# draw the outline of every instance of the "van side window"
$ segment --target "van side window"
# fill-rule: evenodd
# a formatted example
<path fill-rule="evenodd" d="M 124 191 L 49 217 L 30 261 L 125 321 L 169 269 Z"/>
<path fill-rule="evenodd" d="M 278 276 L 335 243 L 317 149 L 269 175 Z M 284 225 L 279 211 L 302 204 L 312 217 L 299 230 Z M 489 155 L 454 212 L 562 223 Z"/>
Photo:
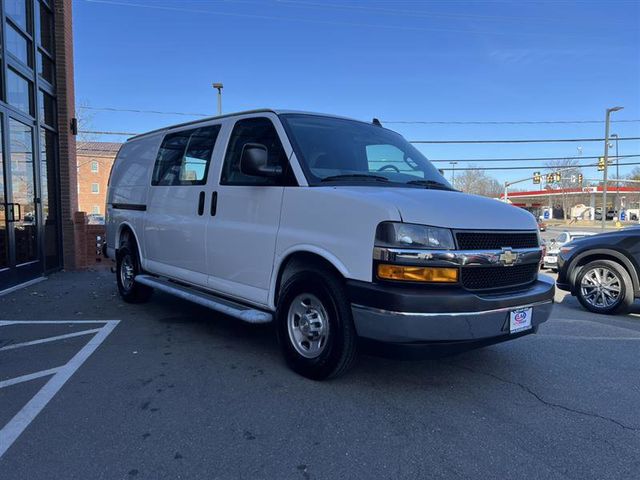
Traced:
<path fill-rule="evenodd" d="M 240 171 L 240 160 L 244 145 L 248 143 L 257 143 L 266 146 L 268 150 L 268 164 L 273 165 L 281 165 L 287 173 L 291 174 L 288 165 L 287 157 L 276 130 L 271 121 L 266 118 L 250 118 L 237 121 L 231 135 L 224 161 L 220 183 L 224 185 L 265 185 L 270 186 L 283 185 L 282 179 L 266 178 L 246 175 Z M 290 180 L 283 183 L 289 185 Z"/>
<path fill-rule="evenodd" d="M 152 185 L 170 186 L 185 185 L 204 185 L 206 182 L 209 165 L 217 136 L 220 130 L 220 125 L 213 125 L 169 134 L 165 136 L 158 152 L 153 172 Z"/>

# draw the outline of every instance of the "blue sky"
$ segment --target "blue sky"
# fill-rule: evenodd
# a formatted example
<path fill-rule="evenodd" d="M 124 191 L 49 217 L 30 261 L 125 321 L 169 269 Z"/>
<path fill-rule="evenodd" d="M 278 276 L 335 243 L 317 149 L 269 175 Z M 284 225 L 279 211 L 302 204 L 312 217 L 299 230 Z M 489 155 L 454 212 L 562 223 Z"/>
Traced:
<path fill-rule="evenodd" d="M 216 113 L 216 98 L 210 82 L 224 82 L 223 107 L 226 112 L 265 107 L 328 112 L 366 120 L 376 117 L 409 139 L 603 138 L 604 124 L 449 125 L 386 123 L 393 121 L 509 121 L 602 120 L 606 106 L 623 105 L 626 109 L 613 115 L 616 120 L 640 120 L 640 1 L 488 1 L 484 2 L 393 0 L 74 0 L 74 21 L 77 104 L 94 107 L 204 113 Z M 575 156 L 581 146 L 582 156 L 602 155 L 603 145 L 599 143 L 575 143 L 459 145 L 431 145 L 419 147 L 432 159 L 467 159 Z M 140 132 L 199 117 L 80 110 L 80 115 L 90 115 L 92 130 Z M 611 131 L 623 137 L 640 136 L 640 122 L 614 123 Z M 487 172 L 501 181 L 528 176 L 533 170 Z M 534 161 L 489 163 L 459 162 L 458 169 L 473 163 L 484 166 L 545 165 Z M 640 154 L 639 141 L 620 142 L 620 155 Z M 597 178 L 596 168 L 583 170 L 586 178 Z M 99 140 L 119 140 L 123 138 L 102 136 Z M 640 156 L 620 161 L 640 161 Z M 632 167 L 620 168 L 626 174 Z"/>

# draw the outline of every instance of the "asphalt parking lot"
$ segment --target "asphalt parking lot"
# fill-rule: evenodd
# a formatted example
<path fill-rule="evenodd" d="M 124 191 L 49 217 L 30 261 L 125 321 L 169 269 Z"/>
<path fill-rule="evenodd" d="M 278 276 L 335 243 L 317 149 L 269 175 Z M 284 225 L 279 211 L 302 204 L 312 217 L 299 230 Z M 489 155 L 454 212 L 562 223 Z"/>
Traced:
<path fill-rule="evenodd" d="M 547 478 L 606 479 L 638 478 L 640 463 L 640 304 L 626 317 L 595 316 L 582 310 L 574 299 L 558 292 L 554 314 L 537 335 L 448 358 L 407 362 L 363 355 L 348 376 L 318 384 L 295 375 L 284 366 L 270 326 L 246 325 L 160 293 L 145 305 L 125 305 L 117 296 L 113 273 L 101 271 L 61 272 L 38 284 L 0 297 L 0 458 L 2 480 L 39 479 L 360 478 Z"/>

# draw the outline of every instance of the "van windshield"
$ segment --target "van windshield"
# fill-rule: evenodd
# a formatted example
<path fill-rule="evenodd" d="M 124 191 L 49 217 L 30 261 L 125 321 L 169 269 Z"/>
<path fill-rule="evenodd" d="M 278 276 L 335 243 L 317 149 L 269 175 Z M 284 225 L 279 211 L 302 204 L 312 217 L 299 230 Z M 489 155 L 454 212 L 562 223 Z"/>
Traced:
<path fill-rule="evenodd" d="M 332 183 L 368 184 L 384 186 L 402 186 L 453 190 L 450 184 L 430 162 L 412 145 L 399 134 L 375 125 L 352 120 L 305 114 L 281 114 L 280 116 L 310 185 L 316 185 Z"/>

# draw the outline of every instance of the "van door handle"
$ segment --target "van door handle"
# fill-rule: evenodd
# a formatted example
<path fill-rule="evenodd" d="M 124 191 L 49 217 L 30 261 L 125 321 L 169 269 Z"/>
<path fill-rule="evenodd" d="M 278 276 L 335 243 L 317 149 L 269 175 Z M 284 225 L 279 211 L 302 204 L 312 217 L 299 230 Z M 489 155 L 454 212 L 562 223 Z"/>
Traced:
<path fill-rule="evenodd" d="M 201 191 L 199 195 L 198 211 L 198 215 L 202 216 L 204 212 L 205 196 L 205 192 L 203 191 Z"/>
<path fill-rule="evenodd" d="M 211 216 L 215 216 L 217 211 L 217 192 L 215 191 L 213 192 L 212 193 L 211 199 L 210 212 Z"/>

